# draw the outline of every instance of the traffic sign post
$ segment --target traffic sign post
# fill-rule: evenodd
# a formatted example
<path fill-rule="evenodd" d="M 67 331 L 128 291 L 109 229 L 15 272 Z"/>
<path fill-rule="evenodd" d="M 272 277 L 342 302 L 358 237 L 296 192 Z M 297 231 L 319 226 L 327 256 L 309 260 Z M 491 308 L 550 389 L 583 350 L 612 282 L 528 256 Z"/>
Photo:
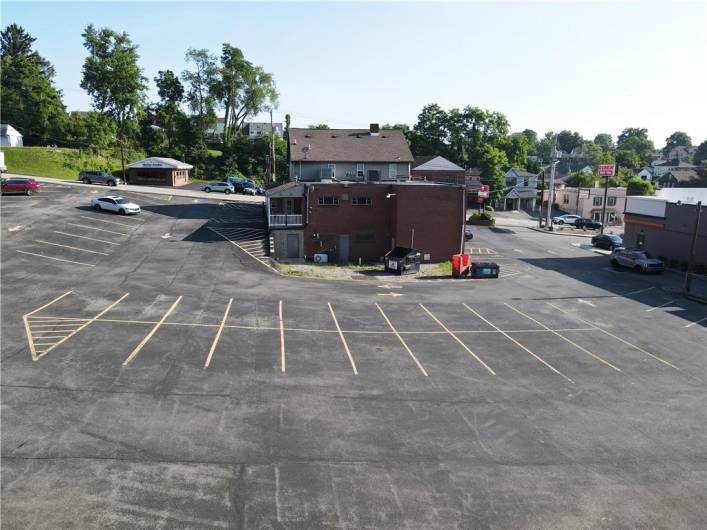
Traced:
<path fill-rule="evenodd" d="M 604 194 L 602 205 L 601 226 L 600 233 L 603 234 L 606 221 L 606 207 L 607 203 L 609 178 L 610 177 L 615 175 L 615 170 L 616 166 L 613 164 L 600 164 L 598 167 L 598 174 L 605 177 L 605 181 Z"/>

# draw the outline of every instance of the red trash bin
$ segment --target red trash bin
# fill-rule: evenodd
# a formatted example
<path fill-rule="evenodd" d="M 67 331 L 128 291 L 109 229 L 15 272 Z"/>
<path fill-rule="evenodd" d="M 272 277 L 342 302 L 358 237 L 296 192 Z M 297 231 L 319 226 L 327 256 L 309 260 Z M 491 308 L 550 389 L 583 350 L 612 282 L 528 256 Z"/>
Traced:
<path fill-rule="evenodd" d="M 468 275 L 470 267 L 471 259 L 469 254 L 461 253 L 463 254 L 456 254 L 452 256 L 452 261 L 453 277 L 462 277 Z"/>

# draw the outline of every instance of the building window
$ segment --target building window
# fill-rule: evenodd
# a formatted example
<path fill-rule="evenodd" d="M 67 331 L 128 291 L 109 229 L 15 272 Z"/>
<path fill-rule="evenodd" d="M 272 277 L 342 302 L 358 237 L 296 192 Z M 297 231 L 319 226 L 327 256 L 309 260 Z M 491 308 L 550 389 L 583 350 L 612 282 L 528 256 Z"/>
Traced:
<path fill-rule="evenodd" d="M 359 233 L 355 235 L 355 241 L 360 243 L 361 242 L 373 242 L 375 239 L 375 234 L 372 232 L 368 232 L 364 233 Z"/>
<path fill-rule="evenodd" d="M 318 204 L 321 206 L 338 206 L 339 204 L 339 198 L 336 196 L 322 196 L 318 198 Z"/>
<path fill-rule="evenodd" d="M 456 183 L 456 178 L 453 176 L 448 176 L 447 179 L 447 183 L 454 184 Z"/>
<path fill-rule="evenodd" d="M 370 206 L 372 205 L 372 201 L 370 197 L 353 197 L 352 200 L 351 204 L 355 206 Z"/>
<path fill-rule="evenodd" d="M 397 164 L 389 164 L 389 177 L 390 179 L 394 179 L 397 178 Z"/>
<path fill-rule="evenodd" d="M 593 199 L 593 205 L 596 206 L 601 206 L 602 204 L 602 197 L 600 196 L 595 196 Z"/>
<path fill-rule="evenodd" d="M 568 204 L 569 202 L 569 196 L 566 194 L 564 194 L 563 197 L 563 204 Z"/>
<path fill-rule="evenodd" d="M 610 196 L 608 197 L 607 198 L 607 206 L 615 206 L 616 204 L 616 197 L 614 196 Z"/>
<path fill-rule="evenodd" d="M 364 164 L 362 163 L 358 163 L 356 166 L 356 176 L 359 177 L 364 177 L 365 175 L 365 171 Z"/>
<path fill-rule="evenodd" d="M 380 181 L 380 170 L 370 170 L 369 168 L 368 173 L 368 180 L 371 181 Z"/>

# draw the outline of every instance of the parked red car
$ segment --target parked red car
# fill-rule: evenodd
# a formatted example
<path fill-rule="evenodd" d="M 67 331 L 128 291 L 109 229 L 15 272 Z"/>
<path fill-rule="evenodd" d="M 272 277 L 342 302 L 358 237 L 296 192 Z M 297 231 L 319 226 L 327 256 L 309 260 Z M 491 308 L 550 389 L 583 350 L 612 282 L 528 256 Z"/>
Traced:
<path fill-rule="evenodd" d="M 31 195 L 34 193 L 39 193 L 41 190 L 40 185 L 32 178 L 10 178 L 1 180 L 1 190 L 2 194 L 22 194 Z"/>

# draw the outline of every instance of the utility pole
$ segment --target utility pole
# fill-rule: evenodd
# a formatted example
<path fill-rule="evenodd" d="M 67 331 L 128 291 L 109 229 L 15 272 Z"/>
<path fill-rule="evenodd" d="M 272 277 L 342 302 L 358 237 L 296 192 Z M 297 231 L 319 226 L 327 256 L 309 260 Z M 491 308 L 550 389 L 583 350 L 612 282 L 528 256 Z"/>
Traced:
<path fill-rule="evenodd" d="M 602 207 L 601 223 L 600 234 L 603 234 L 606 221 L 606 209 L 608 192 L 609 176 L 606 176 L 605 179 L 604 193 Z"/>
<path fill-rule="evenodd" d="M 701 215 L 702 202 L 698 201 L 696 208 L 696 215 L 694 228 L 691 243 L 684 283 L 684 289 L 685 293 L 689 292 L 691 281 L 690 271 L 692 268 L 694 260 L 695 248 L 698 234 Z"/>
<path fill-rule="evenodd" d="M 539 225 L 537 226 L 542 229 L 542 221 L 543 201 L 545 193 L 544 186 L 545 188 L 545 170 L 543 169 L 541 177 L 541 198 L 539 211 L 538 216 Z"/>
<path fill-rule="evenodd" d="M 276 171 L 275 154 L 275 146 L 274 133 L 272 113 L 272 108 L 270 108 L 270 115 L 271 137 L 271 183 L 275 183 L 276 174 L 275 176 Z"/>
<path fill-rule="evenodd" d="M 546 227 L 550 227 L 552 230 L 552 208 L 554 201 L 554 191 L 555 169 L 557 161 L 552 161 L 551 166 L 550 180 L 548 194 L 548 205 L 546 215 Z"/>

